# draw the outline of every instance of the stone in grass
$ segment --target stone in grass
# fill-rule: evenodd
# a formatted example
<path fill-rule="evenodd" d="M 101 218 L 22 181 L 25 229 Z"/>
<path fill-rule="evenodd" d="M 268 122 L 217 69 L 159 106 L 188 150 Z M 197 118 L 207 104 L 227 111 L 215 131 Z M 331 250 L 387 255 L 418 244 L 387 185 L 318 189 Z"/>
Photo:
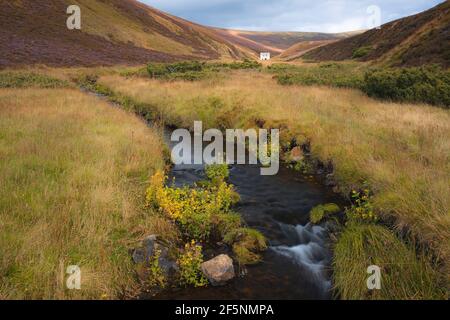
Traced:
<path fill-rule="evenodd" d="M 138 248 L 136 248 L 133 252 L 132 256 L 134 263 L 139 264 L 143 263 L 147 261 L 149 257 L 153 256 L 155 250 L 157 237 L 156 235 L 151 235 L 147 237 L 142 241 L 142 247 Z"/>
<path fill-rule="evenodd" d="M 226 282 L 234 278 L 235 274 L 233 263 L 233 261 L 228 255 L 222 254 L 208 261 L 203 263 L 201 266 L 202 271 L 207 279 L 208 279 L 213 286 L 220 286 L 226 284 Z"/>
<path fill-rule="evenodd" d="M 157 242 L 157 235 L 151 235 L 142 240 L 142 246 L 134 250 L 132 255 L 133 261 L 137 264 L 148 264 L 157 251 L 159 251 L 158 265 L 166 275 L 177 270 L 177 266 L 175 262 L 169 258 L 169 251 L 167 247 Z"/>

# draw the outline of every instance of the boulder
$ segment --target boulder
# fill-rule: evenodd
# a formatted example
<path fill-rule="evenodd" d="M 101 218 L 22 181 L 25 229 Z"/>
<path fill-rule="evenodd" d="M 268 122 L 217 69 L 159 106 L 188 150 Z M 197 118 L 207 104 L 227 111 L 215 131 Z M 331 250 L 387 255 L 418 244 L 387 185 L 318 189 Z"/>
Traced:
<path fill-rule="evenodd" d="M 151 235 L 142 240 L 142 246 L 133 250 L 132 257 L 134 263 L 148 265 L 151 259 L 158 250 L 159 252 L 159 257 L 158 262 L 159 266 L 165 274 L 169 274 L 177 270 L 177 266 L 176 262 L 169 258 L 169 251 L 168 247 L 158 242 L 156 235 Z"/>
<path fill-rule="evenodd" d="M 157 243 L 156 244 L 157 236 L 155 235 L 151 235 L 147 237 L 142 241 L 142 247 L 138 248 L 133 251 L 132 256 L 134 263 L 138 264 L 147 262 L 149 258 L 149 257 L 153 256 Z"/>
<path fill-rule="evenodd" d="M 203 273 L 213 286 L 217 286 L 224 285 L 228 281 L 235 277 L 235 273 L 233 263 L 233 261 L 228 255 L 222 254 L 202 264 L 201 267 Z"/>

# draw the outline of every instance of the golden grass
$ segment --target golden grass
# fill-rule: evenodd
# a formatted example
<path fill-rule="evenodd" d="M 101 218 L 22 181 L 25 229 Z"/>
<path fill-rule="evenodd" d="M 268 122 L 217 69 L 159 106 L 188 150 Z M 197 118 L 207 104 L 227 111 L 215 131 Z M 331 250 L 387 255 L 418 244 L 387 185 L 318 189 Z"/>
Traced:
<path fill-rule="evenodd" d="M 336 177 L 343 191 L 349 191 L 367 181 L 376 193 L 374 200 L 378 213 L 395 218 L 397 227 L 402 230 L 404 226 L 418 239 L 432 248 L 434 253 L 446 266 L 445 277 L 449 275 L 450 247 L 450 111 L 424 105 L 414 105 L 380 102 L 369 98 L 357 90 L 294 86 L 288 87 L 279 86 L 268 75 L 250 72 L 236 72 L 232 77 L 213 82 L 164 82 L 142 79 L 127 79 L 117 76 L 103 76 L 99 82 L 117 92 L 129 96 L 138 101 L 147 103 L 158 110 L 168 123 L 190 128 L 195 120 L 202 120 L 207 127 L 254 126 L 254 119 L 264 119 L 267 126 L 279 127 L 283 123 L 282 135 L 311 139 L 313 153 L 324 160 L 332 159 L 336 169 Z"/>
<path fill-rule="evenodd" d="M 169 232 L 170 227 L 164 219 L 148 216 L 152 213 L 143 211 L 142 205 L 147 178 L 157 169 L 163 168 L 162 144 L 158 135 L 136 117 L 114 108 L 95 98 L 71 89 L 0 89 L 0 297 L 7 299 L 68 299 L 117 298 L 132 294 L 137 287 L 128 250 L 143 236 L 149 233 Z M 65 286 L 66 276 L 65 271 L 68 265 L 80 265 L 82 273 L 82 290 L 67 290 Z"/>

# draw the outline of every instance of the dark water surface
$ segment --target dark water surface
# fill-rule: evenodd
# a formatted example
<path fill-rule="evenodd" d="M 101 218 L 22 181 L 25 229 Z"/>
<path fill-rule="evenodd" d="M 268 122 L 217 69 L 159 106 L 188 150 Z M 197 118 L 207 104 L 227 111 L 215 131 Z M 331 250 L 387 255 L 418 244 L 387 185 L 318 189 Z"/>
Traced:
<path fill-rule="evenodd" d="M 238 277 L 225 286 L 200 288 L 170 289 L 157 296 L 156 299 L 303 299 L 330 299 L 330 269 L 331 253 L 328 247 L 326 231 L 321 227 L 309 225 L 309 211 L 317 205 L 332 202 L 340 204 L 340 199 L 329 190 L 316 181 L 302 176 L 298 172 L 282 167 L 276 176 L 261 176 L 259 166 L 236 165 L 230 168 L 230 181 L 242 198 L 236 210 L 241 214 L 248 226 L 260 230 L 268 239 L 270 247 L 263 256 L 263 260 L 260 264 L 236 271 L 247 274 Z M 178 186 L 190 184 L 203 179 L 203 167 L 179 165 L 173 168 L 171 174 Z"/>

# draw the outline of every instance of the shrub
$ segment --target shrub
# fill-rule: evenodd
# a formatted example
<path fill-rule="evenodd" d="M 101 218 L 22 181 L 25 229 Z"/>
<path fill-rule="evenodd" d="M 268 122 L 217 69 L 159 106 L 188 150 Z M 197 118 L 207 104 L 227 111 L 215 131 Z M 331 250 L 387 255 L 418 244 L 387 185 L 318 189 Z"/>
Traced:
<path fill-rule="evenodd" d="M 205 169 L 205 173 L 208 179 L 214 182 L 219 182 L 217 183 L 224 182 L 229 176 L 229 172 L 228 165 L 226 164 L 214 164 L 212 165 L 207 165 Z"/>
<path fill-rule="evenodd" d="M 201 63 L 197 61 L 187 61 L 183 62 L 180 62 L 168 64 L 162 63 L 151 63 L 147 65 L 147 71 L 150 77 L 158 77 L 170 74 L 178 73 L 199 72 L 204 69 L 205 63 Z"/>
<path fill-rule="evenodd" d="M 205 79 L 211 77 L 221 71 L 226 70 L 251 69 L 257 69 L 261 67 L 261 64 L 252 60 L 245 60 L 240 62 L 224 63 L 214 63 L 208 64 L 204 62 L 192 61 L 179 62 L 167 64 L 168 63 L 152 63 L 147 66 L 147 73 L 152 78 L 157 78 L 167 80 L 176 80 L 195 81 Z M 125 75 L 134 75 L 136 72 L 128 73 Z"/>
<path fill-rule="evenodd" d="M 157 207 L 166 215 L 177 223 L 185 236 L 191 239 L 206 240 L 209 238 L 213 226 L 213 222 L 218 220 L 212 218 L 216 215 L 230 213 L 231 208 L 239 201 L 239 196 L 234 190 L 233 186 L 221 181 L 218 185 L 212 185 L 201 188 L 191 188 L 187 187 L 179 188 L 169 187 L 164 185 L 166 178 L 161 172 L 157 172 L 151 179 L 151 182 L 146 195 L 147 203 Z"/>
<path fill-rule="evenodd" d="M 450 71 L 443 70 L 436 66 L 427 67 L 396 69 L 378 69 L 369 71 L 365 74 L 363 90 L 368 96 L 400 102 L 419 102 L 448 107 L 450 106 Z"/>
<path fill-rule="evenodd" d="M 155 78 L 163 76 L 169 73 L 169 72 L 167 69 L 165 64 L 159 63 L 152 63 L 147 66 L 147 71 L 149 75 L 151 78 Z"/>
<path fill-rule="evenodd" d="M 68 82 L 50 77 L 48 76 L 34 73 L 10 72 L 6 72 L 4 73 L 0 73 L 0 88 L 24 88 L 28 87 L 49 88 L 62 88 L 70 86 Z"/>
<path fill-rule="evenodd" d="M 151 286 L 165 288 L 166 284 L 166 279 L 164 273 L 159 264 L 159 259 L 161 254 L 161 250 L 155 250 L 155 254 L 151 257 L 150 256 L 149 266 L 150 264 L 149 271 L 149 285 Z"/>
<path fill-rule="evenodd" d="M 329 216 L 336 213 L 339 213 L 341 210 L 338 205 L 331 203 L 323 205 L 319 205 L 313 208 L 310 213 L 310 220 L 313 224 L 317 224 L 319 223 Z"/>
<path fill-rule="evenodd" d="M 242 224 L 242 218 L 238 213 L 230 212 L 228 213 L 221 213 L 213 215 L 212 220 L 218 238 L 223 239 L 226 235 L 234 230 L 241 228 Z"/>
<path fill-rule="evenodd" d="M 310 86 L 313 85 L 317 85 L 352 88 L 359 88 L 362 86 L 364 78 L 364 67 L 354 63 L 325 63 L 317 66 L 291 66 L 277 65 L 273 66 L 268 70 L 272 73 L 275 73 L 275 77 L 280 85 L 295 85 L 297 84 Z"/>
<path fill-rule="evenodd" d="M 214 69 L 219 72 L 221 69 L 230 69 L 234 70 L 243 69 L 258 69 L 262 67 L 262 64 L 254 60 L 246 59 L 242 61 L 229 63 L 215 63 L 208 65 L 209 68 Z"/>
<path fill-rule="evenodd" d="M 352 196 L 353 203 L 351 207 L 346 209 L 347 219 L 351 221 L 376 222 L 377 222 L 379 218 L 374 212 L 374 208 L 370 198 L 370 193 L 369 189 L 365 189 L 360 192 L 356 191 L 352 191 Z"/>
<path fill-rule="evenodd" d="M 352 58 L 355 59 L 362 58 L 368 55 L 372 50 L 373 49 L 372 46 L 364 46 L 359 48 L 358 48 L 353 51 L 353 53 Z"/>
<path fill-rule="evenodd" d="M 203 261 L 202 247 L 193 240 L 191 242 L 186 244 L 184 250 L 180 255 L 177 261 L 179 268 L 180 283 L 183 285 L 188 286 L 202 287 L 207 285 L 207 280 L 204 276 L 201 269 L 201 265 Z"/>
<path fill-rule="evenodd" d="M 255 230 L 242 227 L 241 216 L 231 211 L 233 206 L 239 201 L 239 196 L 234 190 L 233 186 L 228 184 L 224 181 L 229 174 L 227 165 L 206 166 L 206 175 L 210 180 L 195 188 L 186 187 L 182 188 L 169 187 L 165 185 L 166 178 L 162 172 L 156 172 L 151 179 L 146 195 L 147 203 L 158 208 L 172 220 L 176 222 L 185 238 L 205 241 L 214 236 L 232 247 L 237 260 L 242 264 L 253 264 L 259 262 L 261 258 L 258 253 L 268 248 L 263 234 Z"/>

